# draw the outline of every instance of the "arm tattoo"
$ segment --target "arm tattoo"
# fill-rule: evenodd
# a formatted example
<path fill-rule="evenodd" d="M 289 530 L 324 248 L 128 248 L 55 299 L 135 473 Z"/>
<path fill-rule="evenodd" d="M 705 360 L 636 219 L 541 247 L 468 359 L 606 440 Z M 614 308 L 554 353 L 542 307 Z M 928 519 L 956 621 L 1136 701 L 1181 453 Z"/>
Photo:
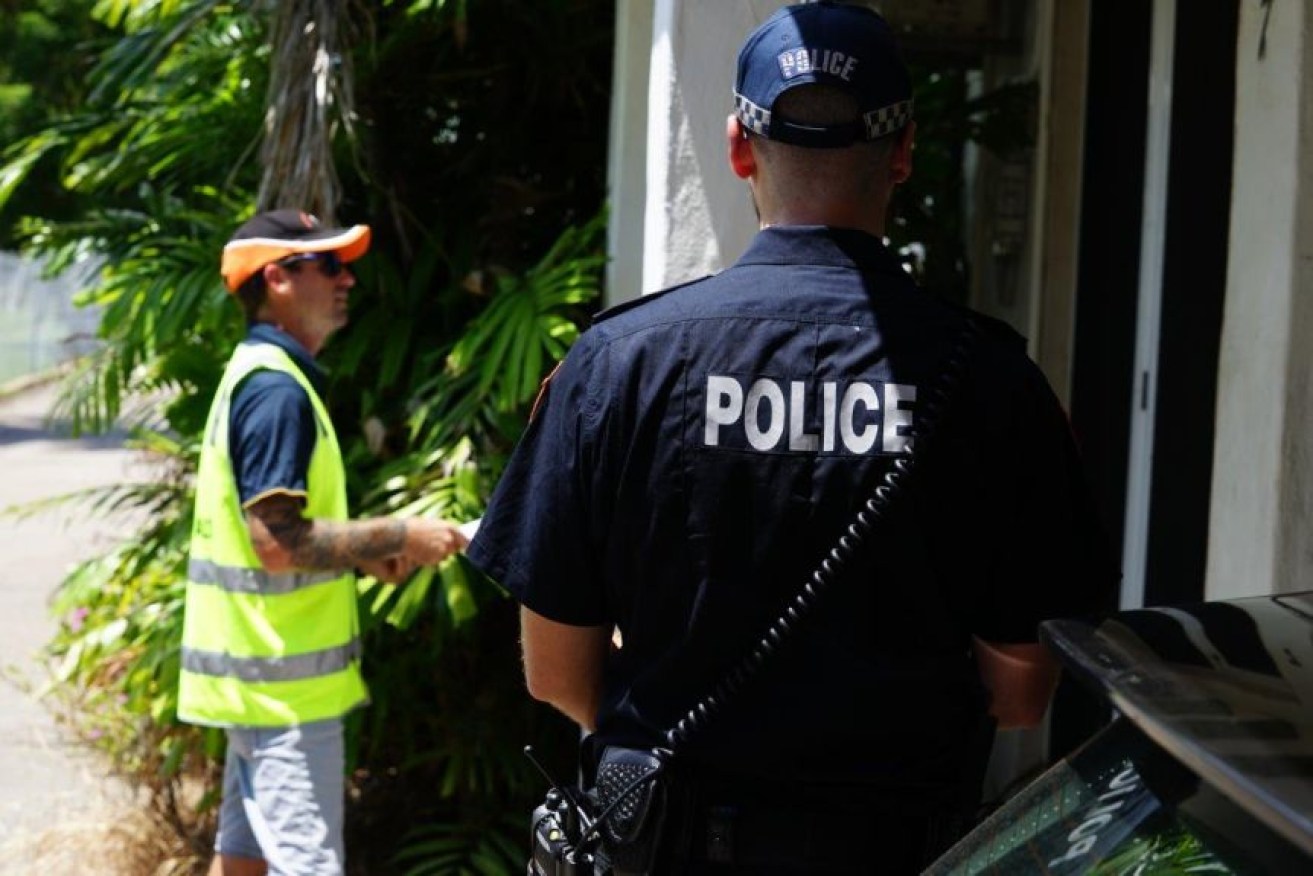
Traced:
<path fill-rule="evenodd" d="M 260 500 L 246 510 L 249 528 L 257 551 L 280 548 L 287 553 L 296 568 L 307 570 L 331 570 L 351 567 L 361 563 L 390 557 L 400 552 L 405 544 L 406 528 L 404 521 L 389 519 L 373 519 L 353 521 L 333 521 L 303 517 L 304 499 L 276 493 Z"/>

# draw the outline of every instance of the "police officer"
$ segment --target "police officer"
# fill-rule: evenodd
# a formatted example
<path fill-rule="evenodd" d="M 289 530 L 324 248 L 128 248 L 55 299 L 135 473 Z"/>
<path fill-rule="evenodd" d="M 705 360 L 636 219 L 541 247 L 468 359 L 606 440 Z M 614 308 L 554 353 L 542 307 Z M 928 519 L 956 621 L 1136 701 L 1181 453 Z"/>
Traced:
<path fill-rule="evenodd" d="M 1100 609 L 1115 583 L 1064 413 L 1015 332 L 918 289 L 882 241 L 890 193 L 911 174 L 914 126 L 910 79 L 886 22 L 869 9 L 822 1 L 780 9 L 749 37 L 739 53 L 733 111 L 727 122 L 728 165 L 751 191 L 762 229 L 736 264 L 721 273 L 611 310 L 580 338 L 556 375 L 494 494 L 468 556 L 522 602 L 522 643 L 529 691 L 593 732 L 588 748 L 654 745 L 747 654 L 824 557 L 890 467 L 916 449 L 915 430 L 931 427 L 913 479 L 815 609 L 742 690 L 693 731 L 674 755 L 673 772 L 692 796 L 671 819 L 685 825 L 686 842 L 670 841 L 671 871 L 915 873 L 949 842 L 976 805 L 993 727 L 1033 725 L 1046 709 L 1057 669 L 1035 641 L 1040 619 Z M 931 409 L 955 348 L 966 343 L 967 364 L 935 425 Z"/>
<path fill-rule="evenodd" d="M 342 716 L 368 700 L 361 675 L 355 568 L 392 582 L 404 580 L 416 565 L 437 564 L 464 545 L 464 537 L 453 525 L 433 519 L 349 519 L 342 456 L 323 398 L 325 376 L 314 359 L 332 334 L 347 323 L 348 296 L 356 281 L 348 265 L 366 253 L 371 239 L 368 225 L 329 229 L 304 211 L 277 210 L 257 215 L 238 228 L 224 249 L 221 269 L 227 288 L 239 299 L 250 323 L 247 337 L 232 354 L 210 410 L 200 456 L 186 594 L 178 709 L 179 720 L 227 729 L 227 754 L 212 876 L 255 876 L 265 874 L 331 876 L 345 872 L 342 827 L 345 771 Z"/>

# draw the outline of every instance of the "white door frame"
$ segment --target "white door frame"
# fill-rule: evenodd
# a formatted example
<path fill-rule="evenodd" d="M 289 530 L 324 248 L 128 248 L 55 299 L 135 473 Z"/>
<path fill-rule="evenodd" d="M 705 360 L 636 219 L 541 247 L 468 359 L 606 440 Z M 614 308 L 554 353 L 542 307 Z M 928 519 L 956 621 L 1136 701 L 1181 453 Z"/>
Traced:
<path fill-rule="evenodd" d="M 1177 0 L 1154 0 L 1152 13 L 1144 190 L 1132 403 L 1120 607 L 1126 609 L 1144 605 L 1149 531 L 1162 299 L 1162 289 L 1172 108 L 1172 81 Z"/>

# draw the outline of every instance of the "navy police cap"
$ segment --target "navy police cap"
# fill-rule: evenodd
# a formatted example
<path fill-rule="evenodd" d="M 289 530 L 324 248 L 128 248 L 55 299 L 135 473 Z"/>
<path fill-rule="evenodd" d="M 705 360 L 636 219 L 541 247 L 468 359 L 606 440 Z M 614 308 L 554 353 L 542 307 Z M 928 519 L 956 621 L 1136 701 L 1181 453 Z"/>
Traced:
<path fill-rule="evenodd" d="M 735 88 L 735 115 L 747 129 L 772 140 L 808 147 L 841 147 L 857 142 L 875 140 L 901 129 L 912 119 L 911 77 L 902 59 L 892 30 L 884 19 L 870 8 L 825 0 L 782 7 L 750 35 L 739 52 Z M 851 93 L 858 101 L 860 117 L 851 123 L 826 126 L 804 125 L 773 117 L 772 109 L 778 96 L 794 86 L 812 83 L 836 86 Z"/>

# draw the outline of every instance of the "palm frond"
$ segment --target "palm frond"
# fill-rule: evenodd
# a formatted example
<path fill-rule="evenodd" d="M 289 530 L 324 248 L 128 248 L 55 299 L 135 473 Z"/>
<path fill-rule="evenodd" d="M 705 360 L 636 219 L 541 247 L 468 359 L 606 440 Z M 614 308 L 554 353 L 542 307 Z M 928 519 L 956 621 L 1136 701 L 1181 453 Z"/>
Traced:
<path fill-rule="evenodd" d="M 454 876 L 458 874 L 481 874 L 485 876 L 508 876 L 521 872 L 526 853 L 521 836 L 525 830 L 520 816 L 507 815 L 486 824 L 472 824 L 468 822 L 440 822 L 417 829 L 408 834 L 394 859 L 395 864 L 403 866 L 403 876 Z"/>
<path fill-rule="evenodd" d="M 531 400 L 546 372 L 546 364 L 560 360 L 578 333 L 579 314 L 571 312 L 598 297 L 599 275 L 606 258 L 597 254 L 597 240 L 604 227 L 604 214 L 579 227 L 567 228 L 545 256 L 521 277 L 507 276 L 499 278 L 498 289 L 487 309 L 474 320 L 452 349 L 447 365 L 456 376 L 477 369 L 478 379 L 475 391 L 492 399 L 500 411 L 511 411 Z"/>

